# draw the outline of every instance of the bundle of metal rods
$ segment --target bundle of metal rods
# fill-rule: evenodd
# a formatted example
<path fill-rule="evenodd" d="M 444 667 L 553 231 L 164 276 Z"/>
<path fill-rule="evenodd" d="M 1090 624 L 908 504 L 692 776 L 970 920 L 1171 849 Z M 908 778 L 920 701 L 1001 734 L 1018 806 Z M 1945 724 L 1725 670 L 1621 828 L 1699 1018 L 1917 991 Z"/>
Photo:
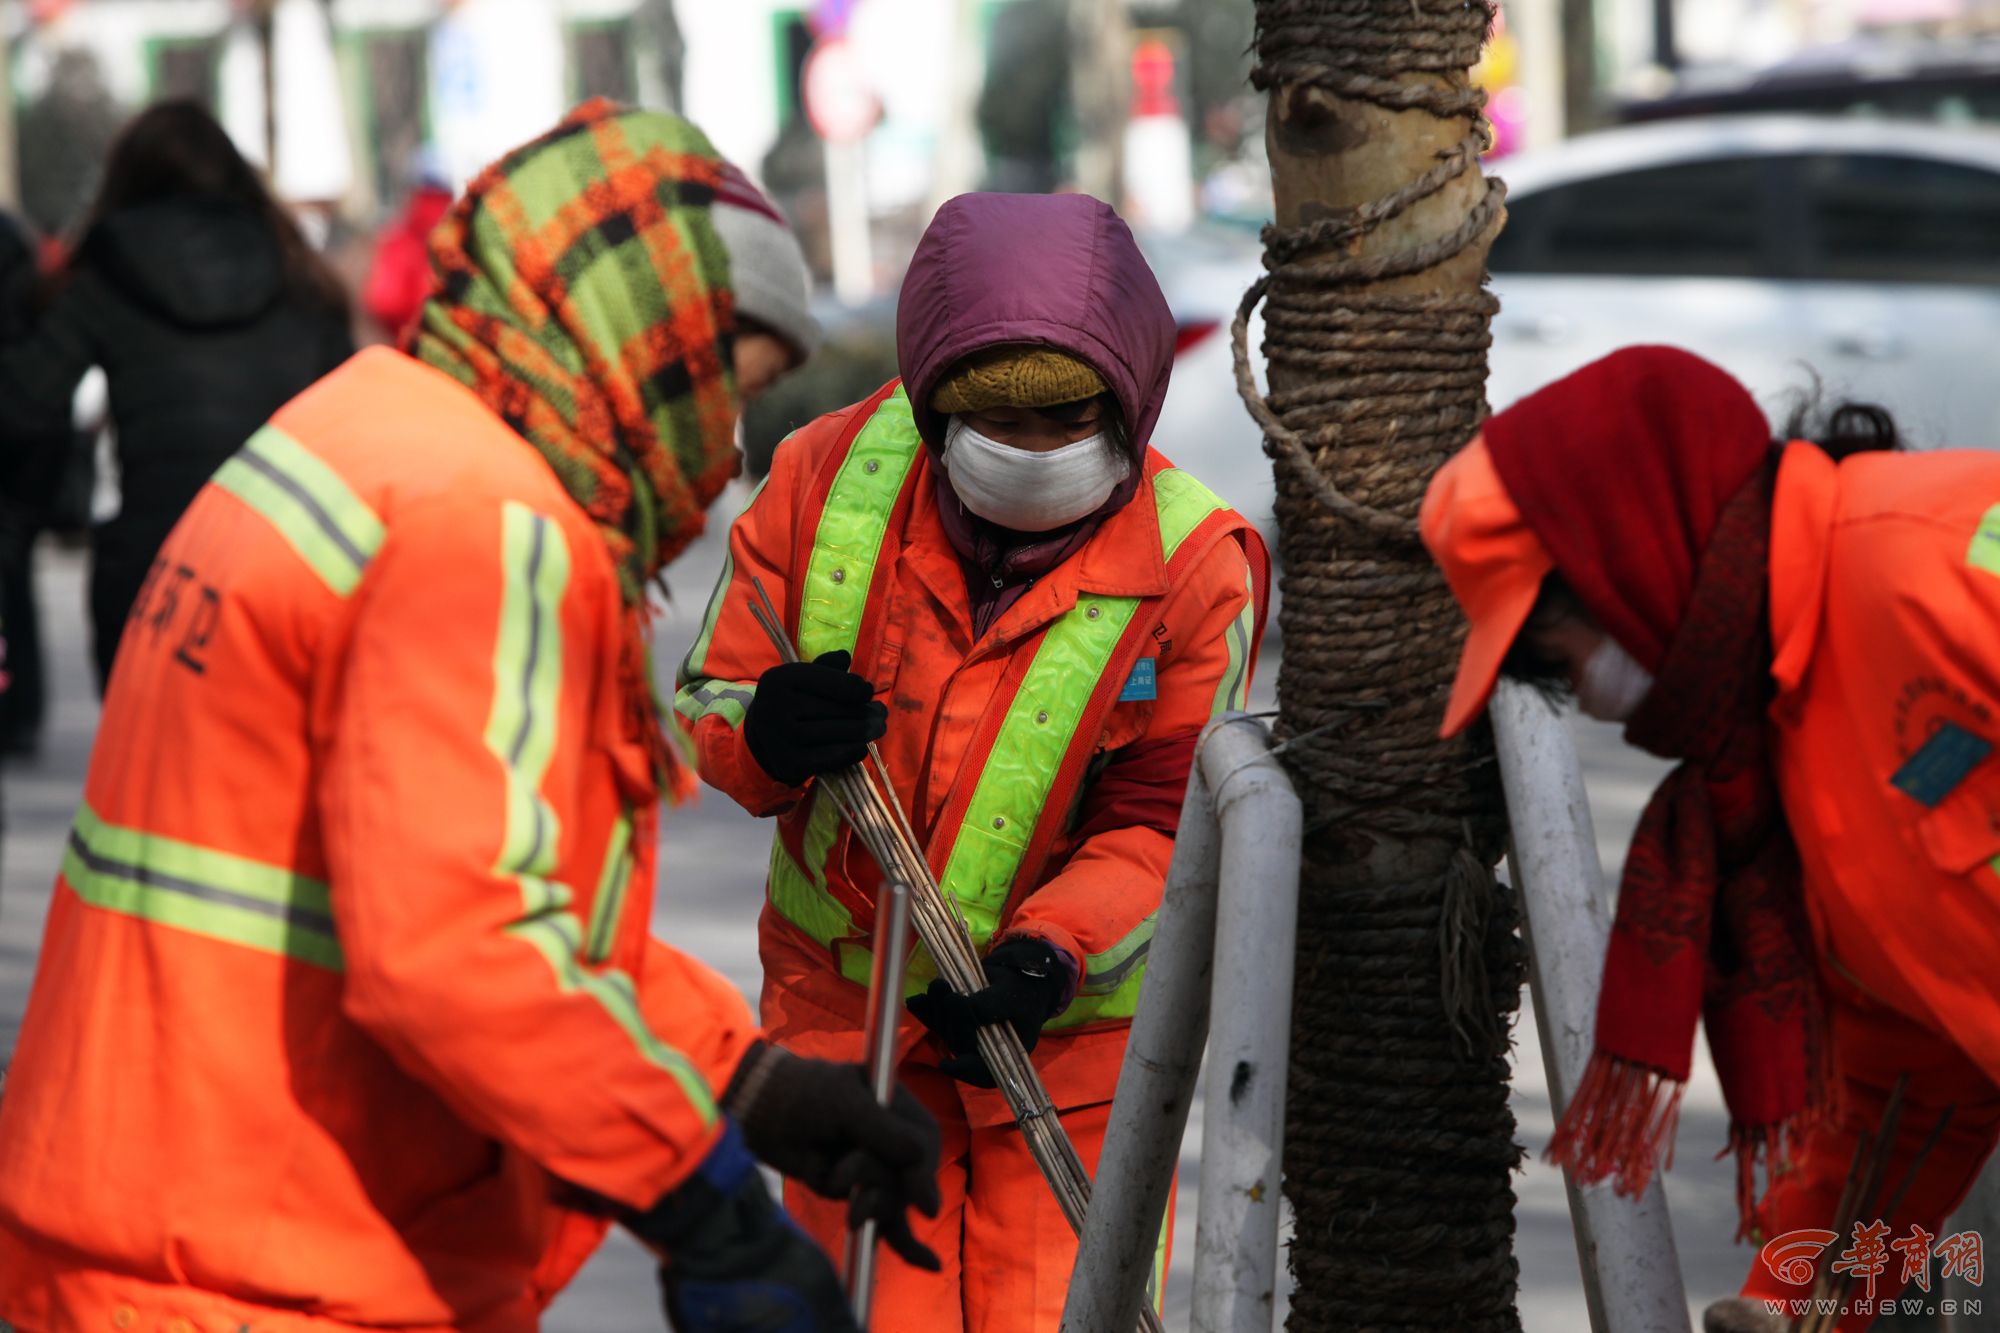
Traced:
<path fill-rule="evenodd" d="M 911 917 L 917 936 L 936 962 L 939 974 L 959 995 L 970 995 L 987 985 L 982 962 L 955 899 L 942 890 L 891 784 L 877 746 L 870 743 L 867 762 L 819 778 L 846 821 L 879 864 L 886 878 L 911 886 Z M 978 1048 L 1022 1131 L 1025 1140 L 1073 1230 L 1080 1233 L 1091 1190 L 1091 1181 L 1018 1035 L 1009 1023 L 980 1028 L 977 1034 Z M 758 599 L 749 607 L 785 662 L 803 661 L 760 579 L 751 579 Z M 1140 1325 L 1148 1333 L 1162 1333 L 1163 1326 L 1154 1308 L 1142 1307 Z"/>
<path fill-rule="evenodd" d="M 1856 1225 L 1872 1217 L 1893 1226 L 1898 1209 L 1953 1118 L 1956 1105 L 1946 1106 L 1917 1150 L 1901 1181 L 1884 1206 L 1879 1196 L 1894 1147 L 1910 1075 L 1899 1076 L 1888 1097 L 1877 1133 L 1863 1136 L 1856 1149 L 1836 1212 L 1837 1240 L 1852 1237 Z M 1817 1273 L 1807 1317 L 1796 1325 L 1796 1333 L 1832 1333 L 1849 1304 L 1860 1275 L 1858 1269 L 1837 1276 L 1830 1265 Z"/>

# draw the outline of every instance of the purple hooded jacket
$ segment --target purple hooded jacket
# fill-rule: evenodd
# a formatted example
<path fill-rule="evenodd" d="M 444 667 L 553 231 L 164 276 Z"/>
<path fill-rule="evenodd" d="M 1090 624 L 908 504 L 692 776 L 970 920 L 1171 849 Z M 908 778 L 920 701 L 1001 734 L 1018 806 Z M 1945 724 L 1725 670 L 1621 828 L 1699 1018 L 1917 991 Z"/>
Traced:
<path fill-rule="evenodd" d="M 1006 344 L 1049 345 L 1087 362 L 1102 376 L 1121 408 L 1135 453 L 1133 473 L 1096 514 L 1050 533 L 1016 534 L 972 515 L 957 500 L 941 467 L 936 470 L 939 506 L 947 533 L 966 567 L 977 633 L 982 633 L 1032 581 L 1081 548 L 1105 516 L 1128 503 L 1137 490 L 1145 449 L 1165 398 L 1174 355 L 1176 325 L 1166 300 L 1125 223 L 1109 205 L 1088 195 L 959 195 L 941 207 L 915 250 L 898 302 L 898 363 L 920 433 L 932 451 L 942 450 L 946 419 L 928 406 L 936 385 L 955 363 L 979 349 Z"/>

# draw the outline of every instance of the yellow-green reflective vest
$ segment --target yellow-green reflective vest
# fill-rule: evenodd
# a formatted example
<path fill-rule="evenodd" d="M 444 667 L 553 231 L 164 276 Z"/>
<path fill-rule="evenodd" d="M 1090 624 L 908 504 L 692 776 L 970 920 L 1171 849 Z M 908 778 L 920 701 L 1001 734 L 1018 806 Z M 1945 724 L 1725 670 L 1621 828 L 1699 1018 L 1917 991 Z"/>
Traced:
<path fill-rule="evenodd" d="M 1034 655 L 1012 690 L 1004 681 L 977 733 L 973 751 L 985 755 L 975 779 L 947 802 L 929 850 L 941 887 L 957 900 L 976 946 L 984 950 L 1023 881 L 1041 875 L 1050 846 L 1068 819 L 1107 712 L 1164 609 L 1164 599 L 1088 594 L 1021 649 Z M 807 659 L 835 650 L 854 651 L 867 616 L 880 611 L 870 600 L 892 512 L 923 445 L 900 384 L 876 408 L 829 467 L 833 474 L 798 591 L 797 647 Z M 781 839 L 774 839 L 769 875 L 770 903 L 778 915 L 833 952 L 842 975 L 865 986 L 870 974 L 869 942 L 826 886 L 825 869 L 843 822 L 831 797 L 814 787 L 801 841 L 802 860 L 794 860 Z M 1157 507 L 1164 558 L 1171 572 L 1244 523 L 1211 490 L 1182 470 L 1155 472 L 1149 491 Z M 1075 1000 L 1049 1029 L 1131 1018 L 1135 1010 L 1154 924 L 1150 916 L 1129 936 L 1089 959 Z M 927 951 L 918 947 L 909 967 L 908 994 L 920 993 L 938 973 Z"/>

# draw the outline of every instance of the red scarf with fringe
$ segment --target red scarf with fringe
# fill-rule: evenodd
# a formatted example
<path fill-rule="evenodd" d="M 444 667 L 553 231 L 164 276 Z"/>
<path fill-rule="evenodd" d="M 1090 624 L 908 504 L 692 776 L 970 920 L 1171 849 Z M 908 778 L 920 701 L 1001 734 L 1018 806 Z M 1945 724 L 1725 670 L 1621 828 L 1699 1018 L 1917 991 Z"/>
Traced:
<path fill-rule="evenodd" d="M 1681 763 L 1652 795 L 1627 856 L 1604 972 L 1592 1058 L 1558 1125 L 1547 1156 L 1587 1184 L 1613 1177 L 1621 1194 L 1640 1195 L 1665 1153 L 1668 1163 L 1698 1024 L 1703 1022 L 1731 1118 L 1729 1150 L 1737 1155 L 1739 1218 L 1745 1232 L 1755 1223 L 1760 1159 L 1769 1177 L 1821 1104 L 1824 1086 L 1823 1018 L 1797 854 L 1777 791 L 1770 746 L 1769 535 L 1776 462 L 1766 421 L 1746 391 L 1722 370 L 1675 348 L 1635 348 L 1616 353 L 1493 417 L 1483 432 L 1503 484 L 1591 616 L 1654 675 L 1656 684 L 1626 727 L 1627 742 Z"/>
<path fill-rule="evenodd" d="M 1759 1160 L 1768 1175 L 1784 1159 L 1820 1097 L 1824 1043 L 1811 945 L 1802 906 L 1799 862 L 1776 787 L 1769 746 L 1768 544 L 1774 465 L 1754 475 L 1724 509 L 1699 566 L 1689 609 L 1670 641 L 1653 689 L 1626 729 L 1628 743 L 1682 762 L 1652 795 L 1627 856 L 1601 989 L 1593 1055 L 1550 1144 L 1549 1157 L 1589 1182 L 1615 1176 L 1619 1192 L 1637 1196 L 1664 1152 L 1668 1163 L 1700 1016 L 1731 1116 L 1729 1146 L 1737 1157 L 1740 1231 L 1754 1225 Z"/>

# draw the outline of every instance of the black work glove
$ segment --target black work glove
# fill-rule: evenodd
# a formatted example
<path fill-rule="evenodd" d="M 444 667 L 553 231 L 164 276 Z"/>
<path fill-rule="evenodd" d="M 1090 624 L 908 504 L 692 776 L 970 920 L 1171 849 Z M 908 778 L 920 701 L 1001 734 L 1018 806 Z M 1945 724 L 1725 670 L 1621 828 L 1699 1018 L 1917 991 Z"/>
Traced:
<path fill-rule="evenodd" d="M 802 785 L 808 778 L 858 764 L 865 755 L 868 744 L 886 734 L 887 706 L 873 699 L 873 686 L 865 679 L 850 672 L 851 654 L 834 650 L 809 662 L 783 663 L 766 670 L 760 678 L 744 721 L 744 740 L 754 760 L 771 778 L 788 786 Z"/>
<path fill-rule="evenodd" d="M 938 1067 L 947 1075 L 972 1086 L 989 1089 L 997 1086 L 977 1045 L 976 1034 L 979 1028 L 1010 1021 L 1027 1051 L 1035 1049 L 1041 1028 L 1060 1010 L 1068 987 L 1067 963 L 1055 947 L 1042 940 L 1023 937 L 1003 941 L 983 960 L 988 986 L 968 996 L 960 996 L 942 979 L 932 982 L 926 993 L 909 999 L 906 1006 L 952 1053 Z"/>
<path fill-rule="evenodd" d="M 898 1085 L 890 1108 L 876 1103 L 864 1067 L 795 1056 L 779 1047 L 760 1042 L 744 1057 L 723 1096 L 722 1105 L 741 1126 L 750 1150 L 766 1164 L 825 1198 L 848 1200 L 850 1228 L 872 1218 L 882 1240 L 911 1265 L 934 1272 L 941 1268 L 938 1256 L 914 1237 L 907 1218 L 910 1207 L 935 1218 L 941 1203 L 937 1180 L 940 1150 L 939 1130 L 932 1116 L 906 1088 Z"/>
<path fill-rule="evenodd" d="M 737 1129 L 732 1125 L 692 1176 L 644 1213 L 626 1216 L 625 1223 L 665 1260 L 659 1274 L 666 1317 L 675 1333 L 854 1333 L 857 1327 L 829 1258 L 773 1202 Z"/>

